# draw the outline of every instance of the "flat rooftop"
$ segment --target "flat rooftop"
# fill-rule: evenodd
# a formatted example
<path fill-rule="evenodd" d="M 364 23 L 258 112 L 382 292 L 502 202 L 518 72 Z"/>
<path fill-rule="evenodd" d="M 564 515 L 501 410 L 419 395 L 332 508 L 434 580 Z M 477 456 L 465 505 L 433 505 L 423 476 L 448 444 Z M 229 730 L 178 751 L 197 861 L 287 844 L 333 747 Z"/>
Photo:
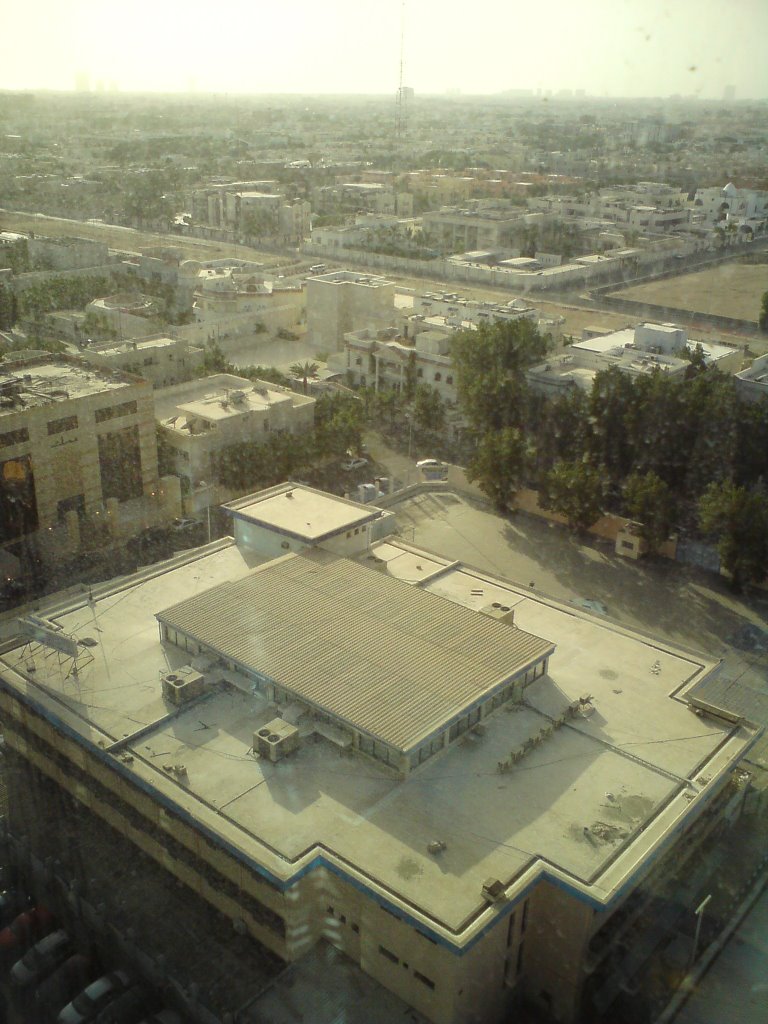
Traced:
<path fill-rule="evenodd" d="M 106 371 L 83 362 L 69 361 L 55 357 L 49 358 L 43 358 L 26 361 L 0 363 L 0 398 L 6 399 L 0 403 L 0 416 L 16 413 L 23 409 L 44 406 L 85 397 L 102 392 L 113 391 L 135 384 L 135 380 L 123 376 L 117 371 Z"/>
<path fill-rule="evenodd" d="M 456 717 L 553 651 L 551 642 L 473 612 L 354 561 L 317 549 L 305 554 L 291 554 L 258 568 L 242 580 L 221 585 L 160 611 L 159 621 L 194 638 L 221 657 L 289 691 L 296 698 L 403 752 L 440 733 Z M 297 637 L 297 622 L 301 622 L 301 637 Z"/>
<path fill-rule="evenodd" d="M 132 755 L 119 769 L 163 801 L 179 805 L 277 884 L 288 887 L 304 871 L 325 863 L 386 906 L 410 916 L 439 941 L 463 946 L 494 920 L 498 910 L 480 896 L 486 878 L 502 879 L 510 899 L 520 899 L 542 873 L 595 905 L 604 905 L 663 849 L 670 836 L 707 807 L 710 796 L 756 738 L 754 729 L 690 711 L 684 695 L 714 664 L 465 566 L 390 540 L 377 545 L 378 567 L 358 569 L 420 586 L 436 608 L 451 604 L 465 615 L 496 600 L 512 608 L 519 628 L 557 643 L 548 672 L 528 687 L 524 705 L 503 705 L 484 720 L 483 734 L 470 732 L 401 781 L 372 760 L 346 753 L 316 734 L 312 718 L 293 708 L 302 739 L 299 749 L 276 764 L 253 756 L 253 732 L 289 709 L 267 702 L 239 672 L 226 672 L 227 685 L 173 712 L 161 697 L 160 677 L 191 661 L 191 655 L 159 640 L 156 614 L 215 585 L 253 580 L 253 560 L 230 541 L 217 542 L 141 573 L 61 601 L 40 611 L 67 634 L 96 642 L 80 656 L 78 675 L 54 649 L 20 645 L 2 654 L 0 686 L 16 692 L 101 757 Z M 326 621 L 327 644 L 310 609 L 310 641 L 305 601 L 295 616 L 290 642 L 297 660 L 335 677 L 334 623 Z M 589 694 L 593 712 L 548 729 L 570 702 Z M 395 670 L 407 659 L 372 635 L 362 637 Z M 500 774 L 498 764 L 534 736 L 541 739 L 512 769 Z M 188 773 L 178 780 L 164 766 L 183 762 Z M 427 852 L 434 839 L 447 844 L 438 857 Z M 380 615 L 386 619 L 388 586 Z"/>
<path fill-rule="evenodd" d="M 223 507 L 235 517 L 258 526 L 290 534 L 309 543 L 315 543 L 328 536 L 357 528 L 381 516 L 380 509 L 336 496 L 303 485 L 287 483 L 279 485 L 228 503 Z"/>

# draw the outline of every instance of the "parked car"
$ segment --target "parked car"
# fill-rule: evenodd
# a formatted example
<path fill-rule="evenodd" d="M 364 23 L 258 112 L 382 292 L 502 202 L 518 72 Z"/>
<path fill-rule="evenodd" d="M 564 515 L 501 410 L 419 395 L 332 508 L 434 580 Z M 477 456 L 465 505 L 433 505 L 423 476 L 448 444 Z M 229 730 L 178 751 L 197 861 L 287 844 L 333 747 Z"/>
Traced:
<path fill-rule="evenodd" d="M 43 981 L 37 987 L 34 994 L 35 1001 L 39 1009 L 39 1019 L 53 1019 L 60 1009 L 84 988 L 95 973 L 95 966 L 90 957 L 77 953 L 68 958 Z"/>
<path fill-rule="evenodd" d="M 352 458 L 341 463 L 341 469 L 346 472 L 353 471 L 367 466 L 368 464 L 366 459 L 362 458 Z"/>
<path fill-rule="evenodd" d="M 201 521 L 193 518 L 178 517 L 173 520 L 171 524 L 171 529 L 174 531 L 181 531 L 190 530 L 193 528 L 201 525 Z"/>
<path fill-rule="evenodd" d="M 47 975 L 66 959 L 71 952 L 71 942 L 66 932 L 62 930 L 56 930 L 47 935 L 32 946 L 19 961 L 15 963 L 10 972 L 10 978 L 13 984 L 21 987 L 28 986 L 38 981 Z"/>
<path fill-rule="evenodd" d="M 124 971 L 115 971 L 104 975 L 93 982 L 81 992 L 59 1012 L 57 1019 L 58 1024 L 91 1024 L 96 1016 L 113 1000 L 132 985 L 132 981 Z"/>
<path fill-rule="evenodd" d="M 439 468 L 445 464 L 436 458 L 426 458 L 421 460 L 417 461 L 416 466 L 419 468 Z"/>
<path fill-rule="evenodd" d="M 12 923 L 0 931 L 0 953 L 7 954 L 19 950 L 25 950 L 34 942 L 53 929 L 53 916 L 45 907 L 33 907 L 19 914 Z"/>

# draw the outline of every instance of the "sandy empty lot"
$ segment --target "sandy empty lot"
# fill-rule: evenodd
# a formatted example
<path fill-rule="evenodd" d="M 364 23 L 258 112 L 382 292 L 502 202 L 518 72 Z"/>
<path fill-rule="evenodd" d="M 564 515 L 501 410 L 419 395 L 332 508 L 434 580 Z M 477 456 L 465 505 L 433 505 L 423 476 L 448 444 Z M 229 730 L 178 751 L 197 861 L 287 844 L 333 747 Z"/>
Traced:
<path fill-rule="evenodd" d="M 612 293 L 619 297 L 669 306 L 694 312 L 732 317 L 757 322 L 762 294 L 768 290 L 768 263 L 757 265 L 735 262 L 665 280 L 632 287 Z"/>

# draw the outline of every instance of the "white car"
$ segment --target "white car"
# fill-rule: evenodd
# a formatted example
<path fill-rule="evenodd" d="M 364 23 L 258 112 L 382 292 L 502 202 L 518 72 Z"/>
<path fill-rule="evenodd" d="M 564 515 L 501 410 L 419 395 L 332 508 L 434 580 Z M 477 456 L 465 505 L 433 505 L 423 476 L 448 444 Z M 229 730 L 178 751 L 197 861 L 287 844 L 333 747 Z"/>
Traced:
<path fill-rule="evenodd" d="M 17 986 L 26 986 L 39 980 L 54 969 L 67 958 L 71 950 L 70 938 L 64 930 L 57 930 L 46 936 L 33 946 L 27 952 L 12 968 L 10 974 L 11 981 Z"/>
<path fill-rule="evenodd" d="M 427 458 L 421 460 L 416 463 L 417 468 L 440 468 L 444 466 L 443 462 L 437 459 L 431 458 Z"/>
<path fill-rule="evenodd" d="M 57 1024 L 84 1024 L 91 1021 L 111 1001 L 131 986 L 132 982 L 128 975 L 122 971 L 115 971 L 99 978 L 82 991 L 68 1004 L 61 1010 L 57 1018 Z"/>

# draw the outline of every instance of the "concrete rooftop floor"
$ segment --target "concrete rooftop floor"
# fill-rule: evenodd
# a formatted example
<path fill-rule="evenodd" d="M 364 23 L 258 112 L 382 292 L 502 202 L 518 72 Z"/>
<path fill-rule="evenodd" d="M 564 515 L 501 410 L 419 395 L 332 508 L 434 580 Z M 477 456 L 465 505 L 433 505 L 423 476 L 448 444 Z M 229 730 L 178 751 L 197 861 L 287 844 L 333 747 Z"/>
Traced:
<path fill-rule="evenodd" d="M 311 734 L 310 722 L 298 720 L 304 738 L 300 750 L 274 765 L 252 754 L 253 732 L 279 712 L 243 680 L 173 714 L 161 696 L 160 675 L 191 659 L 180 650 L 160 643 L 155 613 L 174 601 L 248 572 L 252 565 L 232 543 L 220 542 L 185 557 L 70 601 L 50 615 L 65 633 L 98 641 L 73 677 L 67 660 L 44 648 L 18 648 L 3 655 L 4 664 L 17 672 L 13 682 L 93 743 L 125 740 L 135 759 L 130 770 L 196 815 L 279 878 L 287 881 L 316 856 L 318 844 L 354 865 L 360 879 L 448 934 L 479 926 L 494 913 L 481 898 L 481 885 L 489 876 L 524 887 L 544 860 L 567 883 L 600 901 L 609 897 L 703 795 L 702 768 L 712 777 L 739 755 L 750 738 L 745 729 L 732 733 L 723 722 L 696 717 L 674 694 L 705 674 L 713 664 L 493 577 L 457 565 L 425 586 L 462 605 L 497 600 L 514 607 L 516 624 L 558 644 L 548 674 L 526 690 L 527 706 L 499 708 L 487 721 L 484 735 L 469 734 L 400 782 L 375 762 L 342 751 Z M 497 767 L 513 749 L 537 734 L 573 700 L 585 694 L 593 696 L 594 714 L 569 720 L 504 774 Z M 445 563 L 389 541 L 376 551 L 405 579 L 428 575 Z M 427 845 L 437 838 L 447 845 L 441 855 L 428 854 Z M 178 779 L 163 766 L 184 763 L 188 774 Z"/>

